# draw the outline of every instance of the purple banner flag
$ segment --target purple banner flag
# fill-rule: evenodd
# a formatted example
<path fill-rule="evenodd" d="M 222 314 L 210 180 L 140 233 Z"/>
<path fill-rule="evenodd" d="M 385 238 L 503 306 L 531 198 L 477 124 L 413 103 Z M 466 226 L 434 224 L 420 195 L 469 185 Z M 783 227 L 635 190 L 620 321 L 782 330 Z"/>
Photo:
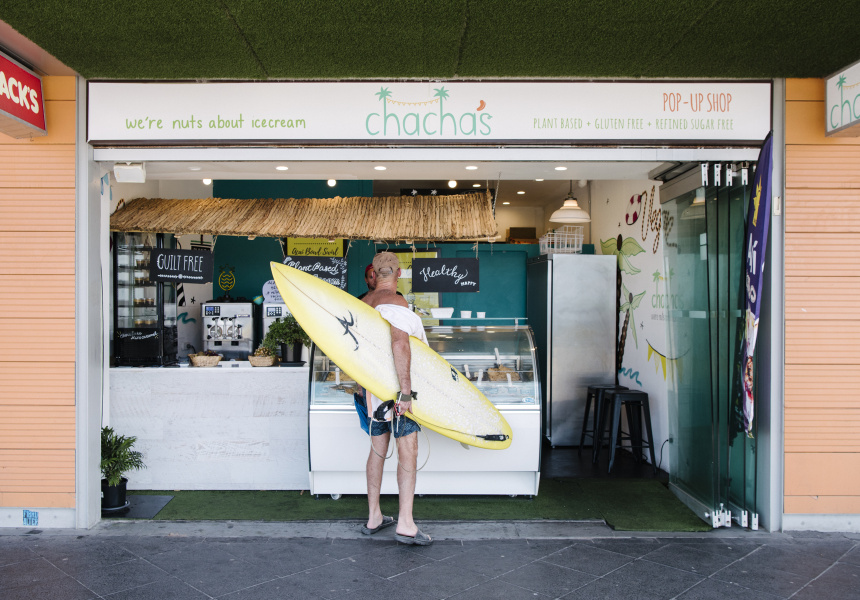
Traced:
<path fill-rule="evenodd" d="M 744 431 L 751 436 L 754 416 L 754 366 L 753 359 L 759 323 L 764 268 L 770 217 L 772 188 L 772 135 L 768 135 L 761 149 L 752 185 L 752 195 L 748 209 L 745 246 L 745 332 L 742 362 Z"/>

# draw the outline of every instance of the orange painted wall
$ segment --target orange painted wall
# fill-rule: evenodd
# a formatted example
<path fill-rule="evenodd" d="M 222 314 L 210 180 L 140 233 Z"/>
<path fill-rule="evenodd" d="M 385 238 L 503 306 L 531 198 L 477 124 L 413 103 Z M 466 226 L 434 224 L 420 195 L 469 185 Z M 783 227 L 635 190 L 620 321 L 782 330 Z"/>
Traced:
<path fill-rule="evenodd" d="M 48 135 L 30 140 L 17 140 L 0 133 L 0 330 L 11 343 L 0 351 L 0 507 L 75 507 L 75 288 L 75 77 L 48 77 L 43 80 Z"/>
<path fill-rule="evenodd" d="M 786 85 L 785 298 L 786 373 L 785 390 L 785 513 L 790 514 L 860 514 L 860 391 L 860 313 L 855 308 L 860 290 L 860 266 L 852 249 L 860 245 L 860 138 L 825 138 L 824 80 L 788 80 Z"/>

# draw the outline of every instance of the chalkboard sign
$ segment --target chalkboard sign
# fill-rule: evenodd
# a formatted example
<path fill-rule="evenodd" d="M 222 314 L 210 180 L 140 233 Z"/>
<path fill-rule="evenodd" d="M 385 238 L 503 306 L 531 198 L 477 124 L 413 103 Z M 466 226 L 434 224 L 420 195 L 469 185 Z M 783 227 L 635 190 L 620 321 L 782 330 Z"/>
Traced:
<path fill-rule="evenodd" d="M 479 292 L 479 277 L 478 258 L 415 258 L 412 264 L 412 288 L 414 292 Z"/>
<path fill-rule="evenodd" d="M 345 291 L 347 283 L 347 259 L 343 258 L 304 256 L 287 256 L 284 260 L 284 264 L 315 276 Z"/>
<path fill-rule="evenodd" d="M 155 282 L 174 283 L 209 283 L 213 282 L 214 259 L 212 253 L 206 251 L 154 248 L 150 255 L 150 280 Z"/>

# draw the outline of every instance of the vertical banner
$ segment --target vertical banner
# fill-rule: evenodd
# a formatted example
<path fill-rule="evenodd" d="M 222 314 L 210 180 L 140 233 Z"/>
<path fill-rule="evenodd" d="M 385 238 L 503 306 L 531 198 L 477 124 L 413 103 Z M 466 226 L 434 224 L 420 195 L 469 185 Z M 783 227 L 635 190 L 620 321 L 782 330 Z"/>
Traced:
<path fill-rule="evenodd" d="M 772 184 L 772 134 L 768 134 L 761 149 L 752 185 L 752 195 L 748 209 L 744 254 L 745 258 L 745 313 L 745 329 L 741 367 L 743 376 L 743 404 L 744 430 L 751 438 L 754 413 L 754 366 L 753 359 L 759 322 L 763 276 L 771 206 Z"/>

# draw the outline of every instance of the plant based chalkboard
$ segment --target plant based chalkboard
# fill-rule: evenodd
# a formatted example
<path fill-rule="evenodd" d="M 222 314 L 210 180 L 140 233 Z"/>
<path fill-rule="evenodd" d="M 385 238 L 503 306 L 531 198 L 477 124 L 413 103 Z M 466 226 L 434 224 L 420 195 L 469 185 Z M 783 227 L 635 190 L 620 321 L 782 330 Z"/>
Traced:
<path fill-rule="evenodd" d="M 159 248 L 155 248 L 151 251 L 150 260 L 150 280 L 154 282 L 175 283 L 185 282 L 192 283 L 209 283 L 213 282 L 214 258 L 211 252 L 203 251 Z"/>
<path fill-rule="evenodd" d="M 414 258 L 412 266 L 412 288 L 414 292 L 479 292 L 479 261 L 475 258 Z"/>
<path fill-rule="evenodd" d="M 315 276 L 341 289 L 346 289 L 347 277 L 347 258 L 342 258 L 307 256 L 287 256 L 284 260 L 284 264 Z"/>

